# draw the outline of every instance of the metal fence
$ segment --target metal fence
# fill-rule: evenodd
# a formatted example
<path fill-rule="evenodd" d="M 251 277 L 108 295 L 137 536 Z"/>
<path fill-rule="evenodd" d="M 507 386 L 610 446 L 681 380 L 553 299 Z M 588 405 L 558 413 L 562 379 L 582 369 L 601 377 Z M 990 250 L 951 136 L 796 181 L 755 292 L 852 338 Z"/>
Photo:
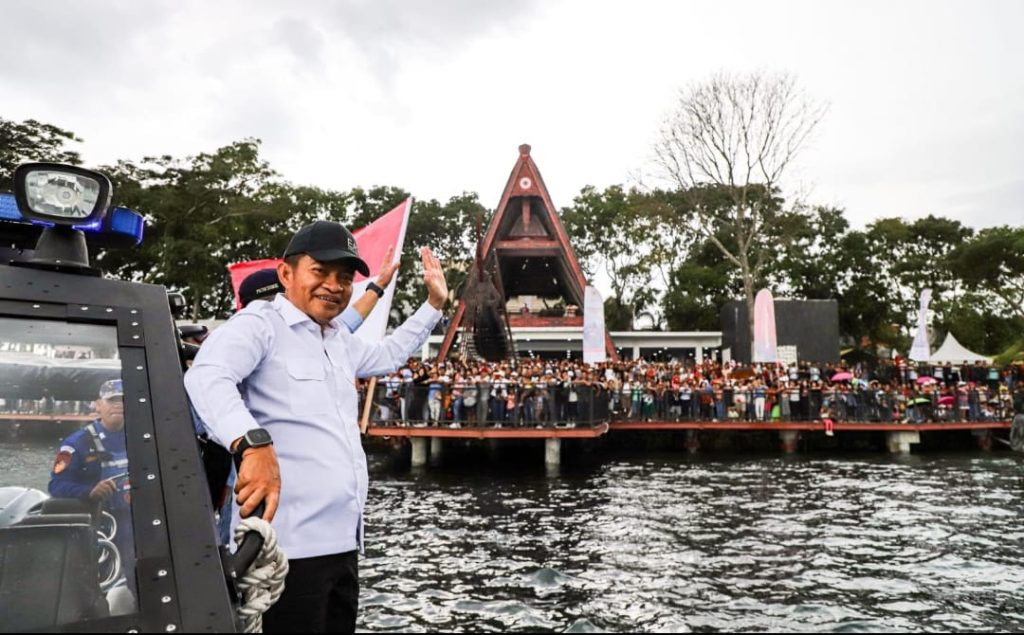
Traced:
<path fill-rule="evenodd" d="M 676 390 L 642 387 L 614 391 L 594 384 L 496 384 L 484 382 L 453 385 L 441 382 L 423 384 L 397 383 L 378 383 L 374 392 L 371 419 L 378 426 L 518 427 L 580 427 L 620 421 L 734 421 L 751 422 L 832 420 L 840 422 L 870 422 L 895 423 L 1008 421 L 1017 413 L 1024 412 L 1024 389 L 1011 390 L 1001 387 L 991 390 L 983 387 L 957 390 L 947 394 L 939 391 L 920 392 L 911 390 L 832 387 L 817 388 L 689 389 Z"/>
<path fill-rule="evenodd" d="M 454 385 L 405 383 L 398 385 L 378 384 L 374 392 L 371 419 L 377 426 L 412 425 L 442 425 L 450 427 L 588 427 L 606 422 L 610 419 L 608 392 L 601 387 L 581 384 L 567 386 L 496 384 L 481 382 Z"/>

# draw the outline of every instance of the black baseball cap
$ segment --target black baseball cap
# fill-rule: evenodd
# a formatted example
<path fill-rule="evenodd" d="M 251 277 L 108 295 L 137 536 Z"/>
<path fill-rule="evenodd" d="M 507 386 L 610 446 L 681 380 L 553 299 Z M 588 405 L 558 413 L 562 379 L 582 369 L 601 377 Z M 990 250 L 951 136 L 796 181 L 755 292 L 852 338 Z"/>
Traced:
<path fill-rule="evenodd" d="M 278 293 L 285 291 L 279 280 L 276 269 L 264 269 L 255 272 L 246 277 L 239 286 L 239 298 L 243 308 L 253 301 L 260 299 L 270 299 Z"/>
<path fill-rule="evenodd" d="M 359 256 L 355 238 L 349 230 L 339 223 L 320 220 L 305 226 L 296 232 L 288 245 L 284 254 L 284 258 L 299 254 L 306 254 L 321 262 L 328 262 L 341 260 L 350 261 L 357 271 L 365 276 L 369 276 L 370 272 L 369 267 Z"/>

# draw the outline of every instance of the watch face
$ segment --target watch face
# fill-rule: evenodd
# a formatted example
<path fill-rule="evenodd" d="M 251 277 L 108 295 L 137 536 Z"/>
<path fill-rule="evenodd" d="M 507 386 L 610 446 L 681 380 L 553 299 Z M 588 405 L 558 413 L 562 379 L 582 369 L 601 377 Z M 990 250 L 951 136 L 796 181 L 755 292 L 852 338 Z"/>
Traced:
<path fill-rule="evenodd" d="M 262 428 L 257 428 L 247 432 L 245 436 L 250 446 L 255 447 L 271 444 L 272 439 L 268 431 Z"/>

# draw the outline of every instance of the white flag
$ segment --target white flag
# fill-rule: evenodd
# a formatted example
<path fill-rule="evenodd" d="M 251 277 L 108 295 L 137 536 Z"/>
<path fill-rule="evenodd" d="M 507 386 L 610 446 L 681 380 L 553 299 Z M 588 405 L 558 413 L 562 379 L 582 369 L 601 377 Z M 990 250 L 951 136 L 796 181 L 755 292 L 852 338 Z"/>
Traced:
<path fill-rule="evenodd" d="M 910 360 L 921 361 L 927 361 L 930 357 L 930 351 L 927 333 L 927 312 L 932 292 L 931 289 L 924 289 L 921 294 L 920 301 L 917 332 L 915 336 L 909 356 Z"/>
<path fill-rule="evenodd" d="M 583 339 L 583 363 L 598 363 L 606 361 L 605 332 L 603 301 L 599 292 L 596 288 L 587 285 L 585 289 Z"/>

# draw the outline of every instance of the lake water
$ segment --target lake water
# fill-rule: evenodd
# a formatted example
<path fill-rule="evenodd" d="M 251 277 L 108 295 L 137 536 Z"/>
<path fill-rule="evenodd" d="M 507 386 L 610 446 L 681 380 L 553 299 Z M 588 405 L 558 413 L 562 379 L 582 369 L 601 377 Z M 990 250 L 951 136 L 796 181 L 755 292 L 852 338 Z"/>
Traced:
<path fill-rule="evenodd" d="M 1024 631 L 1024 457 L 1012 454 L 971 452 L 952 455 L 866 456 L 688 456 L 684 453 L 603 456 L 588 467 L 565 467 L 553 476 L 535 461 L 523 468 L 473 463 L 414 471 L 391 467 L 385 456 L 371 455 L 371 488 L 367 519 L 367 553 L 361 561 L 361 631 L 842 631 Z M 19 484 L 45 489 L 56 446 L 13 443 L 0 445 L 0 472 L 20 472 Z"/>
<path fill-rule="evenodd" d="M 607 458 L 602 464 L 554 475 L 480 467 L 428 469 L 416 472 L 391 468 L 379 461 L 372 467 L 367 552 L 361 564 L 362 602 L 359 627 L 366 630 L 525 631 L 880 631 L 1021 630 L 1024 626 L 1024 527 L 1024 463 L 1012 454 L 942 456 L 810 458 L 792 457 L 691 458 L 680 454 Z"/>

